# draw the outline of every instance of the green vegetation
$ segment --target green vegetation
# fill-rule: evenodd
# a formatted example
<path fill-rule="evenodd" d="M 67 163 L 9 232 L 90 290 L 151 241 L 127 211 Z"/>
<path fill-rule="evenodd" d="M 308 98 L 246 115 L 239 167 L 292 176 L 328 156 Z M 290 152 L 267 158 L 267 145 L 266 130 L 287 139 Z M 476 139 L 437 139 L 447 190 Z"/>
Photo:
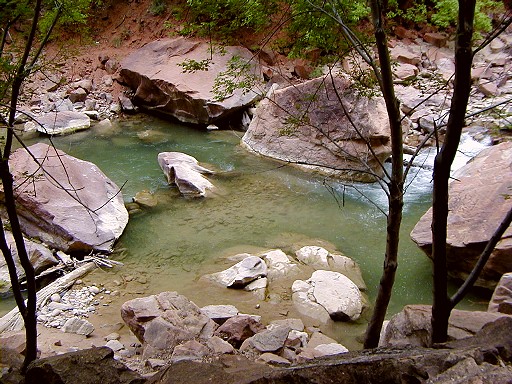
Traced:
<path fill-rule="evenodd" d="M 194 35 L 213 38 L 227 43 L 232 42 L 243 32 L 265 32 L 265 38 L 281 30 L 286 32 L 273 41 L 279 51 L 292 56 L 300 56 L 315 48 L 321 49 L 324 54 L 340 54 L 348 49 L 349 45 L 344 39 L 340 38 L 342 26 L 334 20 L 336 16 L 355 31 L 361 41 L 369 40 L 364 26 L 369 20 L 370 11 L 366 0 L 335 0 L 331 1 L 313 0 L 187 0 L 186 4 L 178 5 L 174 13 L 187 20 L 187 26 L 178 33 L 182 35 Z M 419 27 L 429 24 L 442 29 L 454 27 L 458 10 L 457 0 L 423 0 L 405 3 L 398 0 L 391 0 L 387 3 L 386 14 L 389 24 L 408 24 Z M 503 9 L 503 3 L 495 0 L 478 0 L 476 5 L 475 30 L 483 32 L 491 30 L 493 13 L 498 15 Z M 166 0 L 153 0 L 153 4 L 163 4 Z"/>

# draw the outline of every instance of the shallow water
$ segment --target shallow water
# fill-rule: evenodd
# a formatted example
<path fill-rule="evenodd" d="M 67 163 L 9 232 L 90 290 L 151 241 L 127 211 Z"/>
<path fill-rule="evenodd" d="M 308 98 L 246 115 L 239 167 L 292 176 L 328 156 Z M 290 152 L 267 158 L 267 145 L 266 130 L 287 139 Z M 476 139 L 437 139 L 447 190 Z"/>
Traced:
<path fill-rule="evenodd" d="M 137 191 L 148 189 L 158 197 L 158 206 L 133 216 L 117 246 L 115 257 L 126 265 L 111 271 L 93 273 L 88 280 L 122 291 L 123 299 L 171 290 L 180 292 L 201 306 L 209 304 L 235 304 L 241 311 L 261 314 L 266 321 L 295 313 L 288 300 L 291 293 L 287 282 L 276 287 L 276 295 L 261 303 L 250 293 L 216 287 L 200 279 L 203 274 L 219 271 L 234 264 L 225 258 L 238 253 L 280 248 L 289 254 L 300 245 L 317 244 L 335 248 L 360 263 L 367 286 L 370 303 L 375 298 L 382 268 L 385 243 L 385 218 L 376 205 L 385 210 L 385 196 L 377 184 L 346 186 L 251 154 L 238 146 L 242 132 L 224 131 L 202 131 L 148 117 L 117 122 L 113 132 L 90 131 L 53 139 L 55 145 L 69 154 L 96 163 L 104 173 L 122 187 L 124 199 L 128 203 Z M 397 312 L 406 304 L 431 302 L 431 270 L 429 260 L 409 238 L 410 231 L 430 205 L 430 172 L 422 170 L 411 180 L 405 200 L 398 273 L 389 309 L 389 315 Z M 180 197 L 175 189 L 168 186 L 157 162 L 158 152 L 179 151 L 195 156 L 202 164 L 219 172 L 210 179 L 217 188 L 215 196 L 204 199 L 187 199 Z M 324 330 L 342 340 L 349 349 L 360 346 L 355 337 L 363 332 L 365 324 L 363 320 L 353 324 L 329 324 Z M 471 297 L 462 307 L 481 308 L 478 297 Z"/>

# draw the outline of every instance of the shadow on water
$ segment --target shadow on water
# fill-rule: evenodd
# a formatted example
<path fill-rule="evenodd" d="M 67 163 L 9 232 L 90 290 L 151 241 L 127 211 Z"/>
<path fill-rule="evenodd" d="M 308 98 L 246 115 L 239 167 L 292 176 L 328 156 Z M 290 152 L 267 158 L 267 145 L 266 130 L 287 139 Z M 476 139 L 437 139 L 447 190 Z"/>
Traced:
<path fill-rule="evenodd" d="M 120 290 L 124 299 L 171 290 L 184 294 L 200 306 L 211 304 L 235 304 L 241 311 L 260 314 L 267 321 L 281 317 L 296 315 L 289 301 L 291 281 L 276 286 L 275 293 L 265 302 L 258 301 L 253 294 L 216 287 L 200 279 L 203 274 L 219 271 L 233 264 L 226 257 L 243 252 L 255 252 L 278 247 L 290 254 L 300 245 L 319 244 L 342 252 L 360 263 L 367 286 L 370 303 L 375 299 L 382 268 L 385 245 L 385 216 L 363 196 L 352 188 L 344 188 L 341 183 L 324 179 L 250 154 L 239 146 L 242 132 L 222 131 L 202 131 L 149 117 L 115 122 L 112 130 L 102 132 L 97 129 L 52 139 L 56 146 L 71 155 L 97 164 L 104 173 L 119 185 L 126 183 L 122 191 L 125 201 L 129 202 L 138 191 L 149 190 L 155 194 L 159 202 L 158 206 L 133 216 L 117 246 L 116 257 L 126 265 L 114 271 L 92 273 L 91 279 Z M 402 230 L 399 266 L 389 314 L 396 313 L 406 304 L 431 302 L 431 269 L 429 260 L 410 239 L 409 234 L 415 224 L 430 205 L 430 176 L 419 174 L 410 186 L 406 200 Z M 210 198 L 195 200 L 181 198 L 167 183 L 157 163 L 157 154 L 164 151 L 180 151 L 191 155 L 220 173 L 210 179 L 218 189 L 216 195 Z M 329 324 L 324 330 L 342 341 L 349 348 L 361 347 L 355 337 L 362 334 L 366 323 L 362 320 L 353 324 Z M 359 190 L 385 210 L 385 197 L 377 184 L 357 186 Z M 464 305 L 471 307 L 471 300 Z"/>

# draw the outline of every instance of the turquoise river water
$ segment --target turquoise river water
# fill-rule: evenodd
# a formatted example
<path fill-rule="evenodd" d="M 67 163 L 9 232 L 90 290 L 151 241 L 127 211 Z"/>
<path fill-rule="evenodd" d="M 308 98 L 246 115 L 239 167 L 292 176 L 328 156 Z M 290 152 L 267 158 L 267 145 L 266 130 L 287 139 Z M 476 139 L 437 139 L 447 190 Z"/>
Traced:
<path fill-rule="evenodd" d="M 69 154 L 97 164 L 103 172 L 120 186 L 126 182 L 122 192 L 126 203 L 140 190 L 149 190 L 158 197 L 158 206 L 133 216 L 117 246 L 117 251 L 112 257 L 124 263 L 124 267 L 95 272 L 88 278 L 92 282 L 121 292 L 120 301 L 173 289 L 180 292 L 201 306 L 209 304 L 235 304 L 241 311 L 262 315 L 265 321 L 295 315 L 290 299 L 290 282 L 277 286 L 267 301 L 260 302 L 250 293 L 220 288 L 200 279 L 203 274 L 223 270 L 233 264 L 226 258 L 238 253 L 280 248 L 289 254 L 300 245 L 318 244 L 335 249 L 359 262 L 368 288 L 369 302 L 375 298 L 382 269 L 385 244 L 385 218 L 376 205 L 386 210 L 385 196 L 377 184 L 345 186 L 341 183 L 310 174 L 254 155 L 239 146 L 242 132 L 226 131 L 205 131 L 171 123 L 150 117 L 117 121 L 113 130 L 106 132 L 91 130 L 53 139 L 55 145 Z M 410 239 L 409 234 L 416 222 L 430 206 L 431 176 L 428 171 L 420 171 L 408 186 L 402 229 L 398 272 L 388 315 L 396 313 L 406 304 L 431 302 L 431 265 L 429 260 Z M 168 186 L 157 162 L 158 152 L 179 151 L 195 156 L 202 164 L 217 170 L 218 174 L 209 178 L 218 189 L 214 197 L 202 199 L 187 199 L 180 197 L 175 189 Z M 351 348 L 357 348 L 366 322 L 362 320 L 352 324 L 329 324 L 323 328 Z M 483 298 L 472 296 L 462 304 L 462 308 L 482 309 Z"/>

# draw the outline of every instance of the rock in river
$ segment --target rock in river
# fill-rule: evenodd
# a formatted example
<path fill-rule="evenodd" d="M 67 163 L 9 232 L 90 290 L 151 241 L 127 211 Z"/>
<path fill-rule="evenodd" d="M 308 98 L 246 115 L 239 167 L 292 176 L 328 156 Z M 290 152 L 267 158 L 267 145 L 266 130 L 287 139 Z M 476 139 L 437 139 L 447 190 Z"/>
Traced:
<path fill-rule="evenodd" d="M 382 164 L 391 154 L 389 125 L 384 100 L 379 97 L 368 98 L 357 93 L 348 80 L 336 76 L 332 81 L 328 77 L 315 79 L 271 92 L 259 104 L 247 131 L 243 137 L 242 144 L 248 149 L 261 155 L 273 158 L 328 175 L 356 181 L 375 181 L 375 176 L 371 174 L 383 175 Z M 371 145 L 373 153 L 369 150 L 367 143 Z M 342 102 L 337 99 L 339 94 Z"/>
<path fill-rule="evenodd" d="M 24 149 L 18 149 L 12 154 L 10 162 L 16 188 L 15 192 L 22 229 L 27 236 L 37 238 L 52 247 L 68 252 L 110 251 L 114 243 L 121 235 L 128 221 L 128 216 L 119 187 L 104 175 L 96 165 L 73 157 L 46 144 L 39 143 L 28 147 L 28 151 Z"/>
<path fill-rule="evenodd" d="M 178 152 L 163 152 L 158 155 L 158 163 L 166 176 L 169 184 L 173 184 L 177 186 L 181 194 L 187 197 L 205 197 L 208 190 L 214 190 L 213 184 L 202 175 L 205 174 L 213 174 L 213 171 L 199 165 L 197 160 L 193 156 Z"/>
<path fill-rule="evenodd" d="M 449 187 L 449 206 L 447 243 L 448 271 L 449 275 L 455 278 L 464 278 L 468 275 L 486 244 L 507 213 L 512 207 L 511 191 L 512 179 L 512 142 L 506 142 L 485 149 L 466 165 L 455 173 Z M 512 271 L 512 227 L 509 227 L 493 251 L 476 284 L 488 288 L 494 288 L 503 274 Z M 432 209 L 429 209 L 416 225 L 411 233 L 411 237 L 426 254 L 431 258 L 432 246 L 431 224 L 432 218 Z"/>

